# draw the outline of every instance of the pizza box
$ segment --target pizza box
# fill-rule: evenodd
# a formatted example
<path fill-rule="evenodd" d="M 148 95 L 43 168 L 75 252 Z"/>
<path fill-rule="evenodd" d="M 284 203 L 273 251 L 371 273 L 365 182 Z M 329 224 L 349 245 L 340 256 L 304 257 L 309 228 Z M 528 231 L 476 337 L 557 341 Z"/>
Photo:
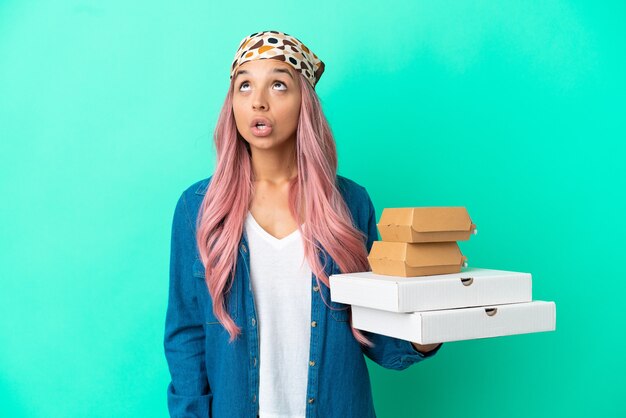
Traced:
<path fill-rule="evenodd" d="M 556 307 L 554 302 L 548 301 L 533 301 L 520 303 L 495 305 L 466 308 L 407 313 L 392 312 L 352 305 L 352 323 L 355 328 L 421 344 L 429 344 L 465 340 L 550 331 L 554 331 L 556 327 Z"/>
<path fill-rule="evenodd" d="M 394 312 L 408 312 L 458 308 L 496 304 L 527 302 L 532 301 L 532 279 L 530 273 L 478 268 L 465 268 L 459 273 L 412 277 L 397 277 L 377 274 L 373 272 L 362 272 L 339 274 L 329 276 L 331 301 Z"/>

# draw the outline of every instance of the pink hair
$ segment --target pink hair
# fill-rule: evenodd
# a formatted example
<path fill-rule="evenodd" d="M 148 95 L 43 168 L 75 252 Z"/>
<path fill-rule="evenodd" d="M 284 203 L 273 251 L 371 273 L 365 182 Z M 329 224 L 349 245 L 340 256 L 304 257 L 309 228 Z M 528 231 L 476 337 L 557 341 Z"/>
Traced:
<path fill-rule="evenodd" d="M 298 174 L 289 185 L 289 208 L 294 219 L 299 219 L 297 208 L 304 207 L 306 216 L 304 222 L 307 227 L 303 229 L 298 224 L 303 240 L 305 257 L 317 279 L 329 288 L 329 281 L 318 256 L 321 245 L 335 261 L 343 273 L 369 270 L 365 240 L 365 234 L 353 226 L 349 210 L 336 184 L 337 156 L 334 138 L 315 91 L 301 74 L 297 73 L 300 79 L 301 107 L 298 124 L 296 149 Z M 196 238 L 200 256 L 206 272 L 205 281 L 213 301 L 213 309 L 216 317 L 229 333 L 231 342 L 242 332 L 227 312 L 224 305 L 225 295 L 232 285 L 232 275 L 235 270 L 239 244 L 253 192 L 253 174 L 248 143 L 240 137 L 236 127 L 232 105 L 233 85 L 232 81 L 219 116 L 214 135 L 217 158 L 217 166 L 199 210 Z M 374 345 L 359 331 L 353 327 L 350 313 L 350 327 L 357 342 L 370 346 Z"/>

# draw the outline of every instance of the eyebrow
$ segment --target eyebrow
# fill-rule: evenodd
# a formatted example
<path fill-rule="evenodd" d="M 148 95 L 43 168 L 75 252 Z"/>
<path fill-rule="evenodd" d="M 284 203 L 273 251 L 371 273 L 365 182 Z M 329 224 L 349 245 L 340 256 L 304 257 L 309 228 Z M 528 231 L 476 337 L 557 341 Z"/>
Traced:
<path fill-rule="evenodd" d="M 293 76 L 289 70 L 285 68 L 274 68 L 272 72 L 273 73 L 284 73 L 288 74 L 293 80 Z M 236 79 L 239 75 L 244 74 L 248 74 L 250 73 L 246 70 L 240 70 L 236 73 L 235 78 Z"/>

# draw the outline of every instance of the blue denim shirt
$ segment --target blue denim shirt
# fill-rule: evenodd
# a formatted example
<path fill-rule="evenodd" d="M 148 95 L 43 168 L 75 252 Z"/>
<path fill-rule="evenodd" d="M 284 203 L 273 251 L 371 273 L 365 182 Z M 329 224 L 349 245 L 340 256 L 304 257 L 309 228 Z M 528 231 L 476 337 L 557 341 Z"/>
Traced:
<path fill-rule="evenodd" d="M 234 282 L 231 291 L 226 299 L 228 312 L 243 332 L 229 345 L 229 334 L 213 314 L 211 298 L 204 281 L 204 271 L 195 242 L 195 219 L 212 176 L 192 185 L 183 192 L 176 205 L 172 225 L 169 296 L 165 322 L 164 349 L 171 377 L 167 390 L 168 407 L 171 417 L 256 418 L 259 410 L 259 339 L 256 320 L 257 316 L 249 273 L 250 262 L 247 238 L 244 230 L 240 242 Z M 306 403 L 306 417 L 333 418 L 361 418 L 376 417 L 374 408 L 368 371 L 364 355 L 384 368 L 402 370 L 435 354 L 441 346 L 426 354 L 419 353 L 408 341 L 363 331 L 364 335 L 376 345 L 372 348 L 361 347 L 350 330 L 348 310 L 330 310 L 322 301 L 320 293 L 333 308 L 344 308 L 348 305 L 330 301 L 330 290 L 321 281 L 318 288 L 314 273 L 311 282 L 311 300 L 309 368 L 306 397 L 301 400 Z M 378 238 L 375 210 L 366 189 L 353 181 L 338 175 L 337 185 L 350 211 L 354 225 L 367 235 L 367 251 Z M 328 260 L 325 271 L 328 275 L 342 273 L 326 251 L 320 253 L 320 261 Z"/>

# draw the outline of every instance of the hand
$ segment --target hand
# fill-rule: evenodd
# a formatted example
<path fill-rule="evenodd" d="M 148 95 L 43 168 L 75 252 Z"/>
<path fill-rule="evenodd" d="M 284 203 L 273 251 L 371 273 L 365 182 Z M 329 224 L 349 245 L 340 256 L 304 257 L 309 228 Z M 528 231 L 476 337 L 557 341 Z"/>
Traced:
<path fill-rule="evenodd" d="M 423 354 L 425 354 L 433 350 L 443 343 L 435 343 L 431 344 L 423 345 L 413 342 L 411 342 L 411 343 L 415 349 Z"/>

